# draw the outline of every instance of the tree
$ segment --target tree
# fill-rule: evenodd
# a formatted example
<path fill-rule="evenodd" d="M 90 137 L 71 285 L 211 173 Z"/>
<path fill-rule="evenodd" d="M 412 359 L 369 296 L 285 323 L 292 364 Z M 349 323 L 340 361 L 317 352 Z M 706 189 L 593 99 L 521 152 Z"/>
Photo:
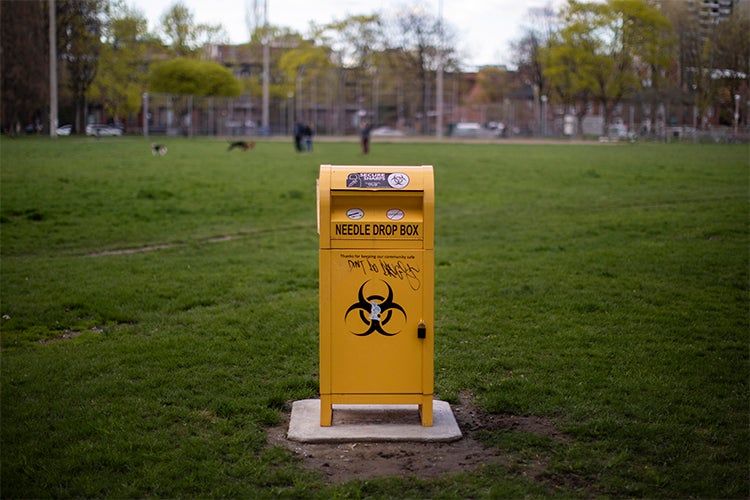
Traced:
<path fill-rule="evenodd" d="M 146 87 L 146 74 L 143 70 L 149 43 L 146 20 L 142 13 L 120 4 L 112 4 L 107 12 L 108 17 L 103 30 L 103 41 L 99 61 L 99 70 L 88 95 L 91 99 L 101 103 L 109 114 L 119 118 L 125 117 L 140 110 L 142 99 L 142 94 Z"/>
<path fill-rule="evenodd" d="M 48 101 L 49 92 L 48 13 L 47 1 L 0 2 L 0 84 L 2 100 L 2 129 L 10 134 L 15 134 L 16 127 L 22 127 L 35 122 L 41 124 L 45 105 Z"/>
<path fill-rule="evenodd" d="M 734 101 L 748 102 L 748 84 L 750 80 L 750 39 L 748 35 L 750 31 L 750 6 L 746 3 L 740 3 L 734 6 L 736 10 L 733 15 L 718 25 L 713 33 L 711 46 L 713 66 L 711 73 L 711 81 L 716 90 L 716 98 L 714 102 L 719 106 L 719 122 L 725 125 L 733 125 L 735 120 L 734 114 L 743 110 L 744 106 L 740 106 Z"/>
<path fill-rule="evenodd" d="M 428 96 L 439 61 L 449 64 L 455 53 L 451 47 L 455 47 L 453 29 L 418 3 L 413 5 L 400 11 L 386 26 L 386 49 L 392 69 L 404 77 L 403 83 L 407 88 L 416 84 L 416 116 L 421 123 L 422 132 L 428 132 Z"/>
<path fill-rule="evenodd" d="M 257 27 L 251 37 L 249 49 L 254 56 L 255 61 L 262 62 L 263 43 L 266 38 L 269 48 L 269 96 L 278 99 L 287 99 L 293 85 L 295 69 L 290 67 L 293 63 L 286 61 L 284 69 L 279 65 L 286 52 L 297 49 L 311 46 L 309 42 L 305 41 L 301 34 L 287 27 L 281 27 L 269 25 L 266 30 L 265 26 Z M 252 95 L 260 95 L 262 91 L 262 73 L 258 71 L 255 78 L 245 82 L 245 90 Z"/>
<path fill-rule="evenodd" d="M 345 67 L 356 68 L 364 72 L 373 72 L 375 64 L 375 54 L 384 48 L 384 36 L 382 22 L 379 16 L 375 14 L 369 15 L 354 15 L 316 28 L 316 38 L 320 38 L 324 44 L 330 46 L 337 58 L 338 64 Z"/>
<path fill-rule="evenodd" d="M 179 58 L 193 55 L 200 46 L 209 43 L 220 43 L 228 39 L 225 29 L 221 25 L 195 24 L 193 13 L 182 2 L 177 2 L 161 16 L 161 30 L 168 39 L 168 43 Z"/>
<path fill-rule="evenodd" d="M 522 80 L 531 84 L 537 88 L 540 95 L 547 93 L 547 84 L 544 78 L 543 67 L 541 56 L 542 49 L 549 47 L 550 37 L 543 38 L 541 34 L 534 30 L 527 30 L 518 40 L 511 42 L 511 50 L 514 54 L 513 58 L 518 74 Z"/>
<path fill-rule="evenodd" d="M 58 42 L 58 53 L 66 65 L 68 76 L 68 84 L 73 96 L 75 113 L 74 130 L 78 132 L 83 132 L 86 113 L 86 94 L 96 75 L 101 47 L 102 22 L 101 17 L 103 5 L 103 0 L 67 0 L 63 2 L 57 2 Z"/>
<path fill-rule="evenodd" d="M 505 98 L 509 91 L 511 84 L 508 71 L 499 67 L 485 67 L 480 69 L 477 75 L 477 85 L 474 92 L 470 98 L 470 104 L 488 104 L 501 102 Z"/>
<path fill-rule="evenodd" d="M 564 13 L 564 21 L 560 34 L 559 44 L 550 50 L 546 74 L 554 76 L 558 90 L 564 92 L 569 99 L 577 93 L 591 94 L 601 105 L 605 131 L 610 122 L 614 108 L 626 97 L 633 96 L 646 80 L 639 79 L 639 70 L 643 79 L 646 72 L 653 78 L 670 62 L 672 53 L 671 27 L 668 21 L 656 8 L 649 5 L 643 0 L 609 0 L 605 3 L 569 1 Z"/>
<path fill-rule="evenodd" d="M 740 95 L 742 103 L 748 100 L 748 76 L 750 72 L 750 40 L 747 35 L 750 30 L 750 5 L 746 2 L 734 2 L 732 15 L 725 19 L 717 18 L 711 23 L 702 22 L 696 12 L 692 10 L 681 0 L 663 0 L 662 11 L 672 24 L 676 34 L 676 57 L 677 75 L 679 79 L 679 89 L 685 101 L 695 105 L 697 124 L 698 128 L 709 128 L 709 111 L 718 104 L 720 123 L 731 125 L 734 120 L 734 95 Z"/>
<path fill-rule="evenodd" d="M 531 9 L 527 12 L 528 23 L 524 29 L 523 33 L 518 40 L 511 42 L 511 49 L 519 78 L 522 82 L 532 85 L 536 89 L 537 105 L 541 111 L 540 100 L 550 92 L 547 80 L 544 73 L 543 56 L 550 47 L 551 42 L 557 31 L 556 21 L 557 17 L 551 7 L 547 6 L 543 8 Z"/>
<path fill-rule="evenodd" d="M 673 60 L 672 78 L 666 84 L 667 90 L 663 96 L 654 91 L 649 94 L 652 110 L 656 103 L 668 97 L 692 104 L 700 116 L 705 116 L 710 103 L 710 79 L 706 73 L 700 69 L 704 63 L 704 39 L 698 17 L 687 6 L 683 0 L 664 0 L 661 7 L 662 14 L 669 19 L 674 31 L 676 48 Z"/>
<path fill-rule="evenodd" d="M 382 69 L 378 64 L 378 55 L 382 53 L 384 46 L 383 26 L 380 17 L 376 14 L 354 15 L 320 26 L 313 25 L 311 31 L 318 47 L 326 47 L 331 62 L 326 70 L 329 84 L 337 89 L 337 101 L 339 121 L 336 128 L 342 131 L 346 129 L 346 111 L 347 103 L 356 102 L 359 108 L 356 120 L 365 119 L 365 113 L 375 113 L 369 120 L 376 120 Z M 334 64 L 339 70 L 334 73 L 329 70 Z"/>
<path fill-rule="evenodd" d="M 616 105 L 620 98 L 634 97 L 639 90 L 642 96 L 652 96 L 650 116 L 655 116 L 656 101 L 667 94 L 674 78 L 672 71 L 676 47 L 674 29 L 668 19 L 655 7 L 642 0 L 610 0 L 609 21 L 612 32 L 621 38 L 622 52 L 625 56 L 619 56 L 619 60 L 626 59 L 622 71 L 633 74 L 628 81 L 629 86 L 623 89 L 622 95 L 613 100 L 612 106 Z M 611 116 L 612 107 L 606 108 L 607 117 Z"/>
<path fill-rule="evenodd" d="M 543 75 L 548 84 L 564 107 L 566 113 L 571 113 L 575 115 L 577 120 L 577 130 L 579 134 L 583 133 L 582 123 L 587 111 L 587 104 L 590 100 L 591 90 L 595 85 L 591 75 L 593 71 L 592 66 L 596 63 L 590 43 L 586 38 L 578 37 L 575 31 L 566 29 L 549 41 L 549 46 L 540 51 L 540 57 L 543 62 Z"/>
<path fill-rule="evenodd" d="M 330 50 L 324 47 L 315 46 L 309 43 L 304 44 L 285 52 L 279 59 L 278 68 L 283 71 L 286 76 L 287 88 L 287 95 L 294 95 L 296 99 L 297 120 L 309 121 L 313 118 L 304 112 L 305 107 L 310 110 L 317 99 L 318 82 L 327 76 L 328 72 L 334 67 L 331 59 Z M 309 89 L 307 98 L 304 97 L 304 89 Z M 325 83 L 321 87 L 322 94 Z"/>
<path fill-rule="evenodd" d="M 178 58 L 154 64 L 149 77 L 149 90 L 164 93 L 201 96 L 238 96 L 241 92 L 241 86 L 229 69 L 216 62 L 202 61 L 185 58 Z"/>

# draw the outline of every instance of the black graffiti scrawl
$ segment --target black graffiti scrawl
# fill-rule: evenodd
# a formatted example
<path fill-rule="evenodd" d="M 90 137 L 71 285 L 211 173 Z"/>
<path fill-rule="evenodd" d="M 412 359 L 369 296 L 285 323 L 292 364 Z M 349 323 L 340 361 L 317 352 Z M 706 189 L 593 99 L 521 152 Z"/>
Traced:
<path fill-rule="evenodd" d="M 351 332 L 355 335 L 360 336 L 367 336 L 375 332 L 388 337 L 397 335 L 399 332 L 389 332 L 385 329 L 395 313 L 402 313 L 405 321 L 407 316 L 405 311 L 402 306 L 393 301 L 393 290 L 387 282 L 378 280 L 386 285 L 388 292 L 387 298 L 377 294 L 371 294 L 365 297 L 365 288 L 372 280 L 368 280 L 362 284 L 358 292 L 358 301 L 349 307 L 345 313 L 344 320 L 346 321 L 350 313 L 357 312 L 363 324 L 367 328 L 363 333 Z"/>

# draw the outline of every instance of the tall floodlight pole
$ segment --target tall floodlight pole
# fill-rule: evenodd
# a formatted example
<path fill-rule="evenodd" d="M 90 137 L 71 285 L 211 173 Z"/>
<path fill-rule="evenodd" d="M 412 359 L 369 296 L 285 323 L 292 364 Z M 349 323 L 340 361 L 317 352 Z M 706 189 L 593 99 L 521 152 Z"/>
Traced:
<path fill-rule="evenodd" d="M 56 45 L 57 38 L 56 33 L 56 13 L 55 0 L 49 0 L 49 63 L 50 85 L 50 138 L 57 138 L 58 116 L 58 103 L 57 80 L 57 67 L 56 60 L 57 56 Z"/>
<path fill-rule="evenodd" d="M 739 102 L 741 97 L 739 94 L 735 94 L 734 97 L 735 104 L 734 117 L 734 134 L 736 138 L 738 132 L 739 116 Z"/>
<path fill-rule="evenodd" d="M 264 23 L 263 46 L 263 62 L 262 117 L 262 126 L 264 131 L 270 131 L 269 126 L 269 95 L 270 73 L 270 53 L 268 27 L 268 1 L 264 0 Z"/>
<path fill-rule="evenodd" d="M 443 0 L 439 0 L 438 24 L 439 36 L 438 59 L 438 63 L 436 89 L 437 98 L 436 107 L 437 120 L 436 123 L 436 135 L 439 139 L 443 137 L 443 68 L 443 51 L 444 47 L 443 32 Z"/>
<path fill-rule="evenodd" d="M 143 115 L 142 120 L 143 132 L 144 138 L 149 136 L 148 124 L 149 106 L 149 95 L 147 91 L 142 94 L 142 99 Z"/>

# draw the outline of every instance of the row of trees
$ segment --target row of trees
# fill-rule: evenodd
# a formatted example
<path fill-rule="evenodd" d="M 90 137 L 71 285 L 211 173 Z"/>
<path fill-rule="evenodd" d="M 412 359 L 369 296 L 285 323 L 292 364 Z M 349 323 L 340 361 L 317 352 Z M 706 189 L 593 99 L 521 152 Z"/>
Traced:
<path fill-rule="evenodd" d="M 177 2 L 162 16 L 157 32 L 148 32 L 146 18 L 123 0 L 56 0 L 57 55 L 60 62 L 61 121 L 73 121 L 75 131 L 83 131 L 87 105 L 102 105 L 107 115 L 123 121 L 140 113 L 144 91 L 212 96 L 262 95 L 262 71 L 252 71 L 248 78 L 236 79 L 225 66 L 211 61 L 211 49 L 227 39 L 223 27 L 196 23 L 192 13 L 184 4 Z M 415 45 L 398 52 L 385 45 L 385 24 L 375 15 L 355 16 L 323 26 L 312 26 L 308 37 L 284 27 L 254 26 L 247 48 L 256 66 L 262 59 L 263 45 L 271 46 L 270 93 L 272 99 L 285 100 L 298 84 L 298 75 L 304 72 L 306 81 L 329 73 L 334 67 L 355 71 L 358 82 L 370 78 L 383 65 L 416 68 L 421 87 L 427 89 L 428 71 L 435 71 L 439 24 L 436 18 L 415 6 L 389 26 L 400 27 L 399 39 Z M 44 124 L 49 96 L 49 0 L 35 0 L 22 2 L 1 2 L 0 9 L 2 28 L 3 71 L 2 122 L 5 131 Z M 413 72 L 410 68 L 403 76 L 410 79 Z M 426 89 L 419 102 L 425 103 Z"/>
<path fill-rule="evenodd" d="M 208 95 L 217 93 L 239 95 L 242 89 L 240 84 L 226 68 L 219 64 L 196 59 L 198 47 L 226 38 L 222 27 L 195 23 L 191 12 L 183 4 L 175 4 L 163 17 L 157 33 L 149 33 L 144 16 L 122 0 L 30 0 L 14 2 L 0 2 L 0 38 L 2 54 L 2 126 L 3 132 L 14 133 L 20 129 L 39 130 L 45 125 L 50 97 L 50 1 L 53 1 L 56 29 L 55 52 L 59 65 L 61 113 L 64 122 L 72 122 L 76 131 L 84 131 L 88 106 L 93 104 L 104 108 L 107 114 L 119 120 L 140 112 L 143 92 L 151 88 Z"/>
<path fill-rule="evenodd" d="M 620 102 L 635 97 L 652 108 L 665 101 L 694 105 L 699 127 L 707 128 L 709 114 L 714 107 L 722 114 L 720 121 L 726 124 L 736 123 L 740 118 L 736 115 L 739 100 L 749 106 L 748 79 L 750 71 L 750 5 L 746 2 L 734 1 L 732 15 L 722 19 L 713 12 L 705 17 L 699 14 L 703 2 L 682 0 L 664 0 L 657 2 L 626 0 L 608 0 L 605 4 L 571 0 L 558 16 L 539 16 L 536 22 L 514 46 L 519 72 L 537 87 L 540 96 L 548 95 L 581 121 L 586 114 L 588 103 L 595 102 L 600 104 L 605 123 Z"/>
<path fill-rule="evenodd" d="M 701 124 L 715 107 L 729 124 L 738 102 L 747 102 L 750 67 L 750 15 L 747 2 L 735 2 L 733 15 L 720 23 L 705 27 L 692 8 L 699 3 L 682 0 L 608 0 L 604 2 L 569 1 L 560 12 L 531 11 L 523 35 L 511 46 L 516 70 L 497 67 L 479 69 L 475 81 L 465 78 L 454 28 L 417 3 L 390 16 L 358 15 L 311 27 L 304 36 L 285 27 L 256 25 L 249 29 L 249 44 L 240 47 L 243 57 L 221 59 L 224 64 L 215 63 L 213 50 L 228 38 L 222 26 L 197 24 L 190 10 L 178 1 L 163 16 L 156 32 L 149 32 L 145 18 L 123 0 L 56 0 L 56 53 L 60 63 L 61 119 L 83 129 L 89 104 L 103 107 L 107 115 L 125 121 L 139 115 L 144 91 L 211 96 L 250 96 L 258 102 L 264 93 L 263 48 L 270 54 L 267 89 L 269 99 L 282 103 L 306 87 L 339 93 L 338 101 L 373 110 L 379 95 L 396 95 L 394 119 L 410 123 L 415 130 L 428 132 L 435 115 L 437 73 L 450 75 L 454 84 L 442 97 L 456 105 L 501 103 L 529 88 L 525 95 L 539 103 L 557 104 L 581 121 L 596 102 L 606 123 L 621 102 L 636 97 L 654 107 L 666 100 L 676 100 L 694 105 Z M 49 101 L 49 0 L 0 3 L 2 55 L 2 126 L 8 132 L 20 125 L 44 125 Z"/>

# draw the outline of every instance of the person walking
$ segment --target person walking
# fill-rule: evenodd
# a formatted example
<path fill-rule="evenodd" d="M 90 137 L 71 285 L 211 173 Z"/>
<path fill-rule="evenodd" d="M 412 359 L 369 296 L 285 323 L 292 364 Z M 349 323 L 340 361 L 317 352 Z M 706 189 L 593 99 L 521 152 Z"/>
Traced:
<path fill-rule="evenodd" d="M 303 147 L 302 142 L 303 140 L 304 126 L 301 122 L 297 122 L 294 127 L 294 140 L 295 148 L 297 152 L 303 152 Z"/>
<path fill-rule="evenodd" d="M 305 124 L 303 130 L 303 140 L 306 152 L 312 152 L 313 144 L 313 136 L 314 132 L 310 124 Z"/>
<path fill-rule="evenodd" d="M 369 149 L 370 135 L 372 127 L 369 122 L 361 122 L 360 127 L 361 145 L 363 154 L 369 154 Z"/>

